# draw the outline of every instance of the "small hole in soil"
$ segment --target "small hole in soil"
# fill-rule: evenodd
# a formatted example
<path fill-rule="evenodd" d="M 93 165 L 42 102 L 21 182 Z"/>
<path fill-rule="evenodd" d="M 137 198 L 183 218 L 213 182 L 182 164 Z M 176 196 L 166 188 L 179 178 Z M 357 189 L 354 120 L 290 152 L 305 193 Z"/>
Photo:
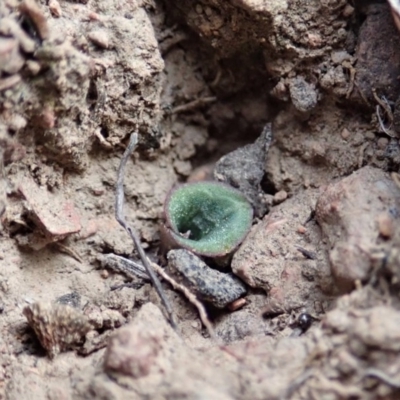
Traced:
<path fill-rule="evenodd" d="M 248 144 L 254 143 L 254 142 L 261 134 L 263 126 L 256 127 L 242 127 L 243 123 L 235 119 L 222 128 L 213 126 L 209 127 L 209 137 L 205 145 L 199 148 L 195 156 L 191 161 L 194 169 L 195 168 L 212 163 L 216 163 L 220 158 L 229 153 Z"/>
<path fill-rule="evenodd" d="M 87 95 L 87 99 L 89 103 L 94 103 L 98 100 L 99 96 L 98 95 L 98 91 L 96 83 L 94 80 L 91 80 L 90 82 L 89 89 Z"/>
<path fill-rule="evenodd" d="M 101 128 L 101 132 L 100 130 L 102 136 L 106 139 L 109 137 L 109 132 L 108 127 L 104 126 L 102 126 Z"/>
<path fill-rule="evenodd" d="M 261 182 L 261 187 L 264 192 L 268 194 L 274 195 L 277 191 L 277 190 L 273 182 L 269 180 L 269 179 L 266 174 L 264 176 Z"/>
<path fill-rule="evenodd" d="M 31 37 L 35 39 L 38 41 L 40 40 L 38 34 L 37 35 L 37 30 L 33 23 L 28 18 L 22 17 L 21 20 L 21 26 L 26 33 Z"/>

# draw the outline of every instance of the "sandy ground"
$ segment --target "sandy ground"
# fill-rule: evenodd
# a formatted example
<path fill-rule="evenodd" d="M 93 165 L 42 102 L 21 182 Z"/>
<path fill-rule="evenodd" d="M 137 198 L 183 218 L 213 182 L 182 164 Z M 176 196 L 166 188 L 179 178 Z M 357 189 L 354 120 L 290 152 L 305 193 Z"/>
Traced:
<path fill-rule="evenodd" d="M 319 2 L 227 0 L 178 1 L 102 0 L 3 0 L 0 4 L 0 134 L 1 156 L 0 205 L 0 399 L 280 399 L 397 399 L 400 395 L 400 233 L 399 136 L 400 128 L 400 37 L 386 2 L 333 0 Z M 194 307 L 165 281 L 161 282 L 178 320 L 178 333 L 170 327 L 158 295 L 147 279 L 116 271 L 111 262 L 113 255 L 139 260 L 129 237 L 113 217 L 117 168 L 132 132 L 139 132 L 139 143 L 128 163 L 125 178 L 125 216 L 138 233 L 149 258 L 166 268 L 165 244 L 160 233 L 166 196 L 175 183 L 218 178 L 242 190 L 254 206 L 255 216 L 250 233 L 230 258 L 203 261 L 231 279 L 223 291 L 246 300 L 229 308 L 202 293 L 202 287 L 189 287 L 204 302 L 217 337 L 211 338 Z M 272 137 L 271 144 L 262 136 L 266 126 Z M 210 285 L 217 285 L 219 275 L 213 272 Z M 174 275 L 172 263 L 165 270 Z"/>

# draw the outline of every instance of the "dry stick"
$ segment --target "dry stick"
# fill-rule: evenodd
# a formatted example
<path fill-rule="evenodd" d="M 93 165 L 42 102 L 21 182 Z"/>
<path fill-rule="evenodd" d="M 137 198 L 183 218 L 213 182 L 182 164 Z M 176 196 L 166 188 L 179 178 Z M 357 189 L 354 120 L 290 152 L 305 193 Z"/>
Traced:
<path fill-rule="evenodd" d="M 210 96 L 208 97 L 204 97 L 196 99 L 185 104 L 180 105 L 175 107 L 171 110 L 171 114 L 173 114 L 190 111 L 196 108 L 209 103 L 215 102 L 218 99 L 214 96 Z"/>
<path fill-rule="evenodd" d="M 122 157 L 118 171 L 116 187 L 115 215 L 116 219 L 120 224 L 129 234 L 133 242 L 141 260 L 158 294 L 159 295 L 166 310 L 171 324 L 176 331 L 178 330 L 174 315 L 170 304 L 164 293 L 160 282 L 149 262 L 148 258 L 147 258 L 136 232 L 129 226 L 125 220 L 123 212 L 124 194 L 124 189 L 123 185 L 124 181 L 124 175 L 125 167 L 130 156 L 138 141 L 138 136 L 136 132 L 131 134 L 129 143 Z"/>
<path fill-rule="evenodd" d="M 203 324 L 206 328 L 211 338 L 216 341 L 216 336 L 214 330 L 210 321 L 208 318 L 207 313 L 203 304 L 197 299 L 195 295 L 191 292 L 184 286 L 178 283 L 167 274 L 165 272 L 161 267 L 156 264 L 151 262 L 152 266 L 156 272 L 176 290 L 180 291 L 188 300 L 191 303 L 197 308 L 200 318 Z"/>
<path fill-rule="evenodd" d="M 172 286 L 174 290 L 180 291 L 186 298 L 187 300 L 197 308 L 201 321 L 208 331 L 211 338 L 215 340 L 215 334 L 212 325 L 207 316 L 206 310 L 203 305 L 189 289 L 177 282 L 171 277 L 158 265 L 149 260 L 149 262 L 157 273 Z M 116 271 L 121 272 L 132 278 L 137 277 L 148 280 L 150 279 L 144 267 L 139 263 L 114 254 L 109 254 L 101 257 L 100 262 L 106 266 Z M 119 286 L 115 288 L 121 287 Z"/>
<path fill-rule="evenodd" d="M 388 375 L 384 372 L 374 368 L 370 368 L 364 371 L 364 377 L 372 377 L 380 380 L 388 385 L 393 387 L 394 388 L 399 389 L 400 387 L 400 380 L 395 377 L 392 377 Z"/>
<path fill-rule="evenodd" d="M 377 103 L 376 109 L 376 113 L 381 130 L 389 136 L 394 137 L 393 133 L 391 132 L 391 128 L 393 124 L 394 117 L 390 106 L 386 98 L 383 95 L 381 99 L 377 96 L 375 88 L 372 91 L 374 98 L 378 104 Z M 389 128 L 386 128 L 380 114 L 380 107 L 382 107 L 386 113 L 389 120 L 390 124 Z"/>

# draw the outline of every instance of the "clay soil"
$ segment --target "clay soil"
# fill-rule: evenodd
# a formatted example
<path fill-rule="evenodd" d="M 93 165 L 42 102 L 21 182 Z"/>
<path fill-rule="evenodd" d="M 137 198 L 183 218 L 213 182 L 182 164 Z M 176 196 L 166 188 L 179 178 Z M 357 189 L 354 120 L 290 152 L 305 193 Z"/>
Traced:
<path fill-rule="evenodd" d="M 12 400 L 35 399 L 227 399 L 322 399 L 400 399 L 400 181 L 398 173 L 400 164 L 400 37 L 388 3 L 382 1 L 222 0 L 179 1 L 115 0 L 0 0 L 0 398 Z M 178 330 L 171 328 L 157 293 L 148 280 L 119 270 L 109 260 L 115 255 L 138 261 L 133 243 L 114 217 L 115 188 L 119 162 L 133 132 L 138 132 L 139 142 L 126 167 L 124 212 L 151 260 L 166 268 L 165 247 L 159 229 L 164 220 L 163 205 L 169 190 L 178 183 L 211 179 L 227 180 L 245 193 L 256 208 L 252 231 L 224 265 L 205 259 L 221 272 L 233 272 L 247 287 L 240 306 L 222 309 L 204 302 L 216 336 L 212 337 L 203 324 L 194 305 L 162 279 L 162 285 L 176 316 Z M 272 132 L 272 145 L 255 149 L 265 126 Z"/>

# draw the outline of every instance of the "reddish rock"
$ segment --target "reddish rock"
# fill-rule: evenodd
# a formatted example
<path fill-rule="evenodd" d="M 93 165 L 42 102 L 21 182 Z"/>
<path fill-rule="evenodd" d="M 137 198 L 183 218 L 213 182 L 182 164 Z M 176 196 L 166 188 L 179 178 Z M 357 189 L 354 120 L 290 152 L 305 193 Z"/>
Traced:
<path fill-rule="evenodd" d="M 19 185 L 19 190 L 23 195 L 27 201 L 30 214 L 32 218 L 46 236 L 62 239 L 70 234 L 80 231 L 81 227 L 80 217 L 71 201 L 67 201 L 59 196 L 53 194 L 49 192 L 44 188 L 39 187 L 34 181 L 26 179 Z"/>
<path fill-rule="evenodd" d="M 115 372 L 135 378 L 143 377 L 149 374 L 159 352 L 161 345 L 162 338 L 154 332 L 150 330 L 142 331 L 138 330 L 134 323 L 129 325 L 119 330 L 110 340 L 105 357 L 104 365 L 106 370 Z"/>
<path fill-rule="evenodd" d="M 382 232 L 382 225 L 378 223 L 382 215 L 392 215 L 394 219 L 400 212 L 399 204 L 400 198 L 400 191 L 387 173 L 371 167 L 365 167 L 336 183 L 330 184 L 319 198 L 316 209 L 316 217 L 330 245 L 330 261 L 332 272 L 341 291 L 350 291 L 354 286 L 356 280 L 364 281 L 368 280 L 371 270 L 371 260 L 370 255 L 379 243 L 379 236 Z"/>
<path fill-rule="evenodd" d="M 308 307 L 311 312 L 314 308 L 314 304 L 323 298 L 323 293 L 330 292 L 332 285 L 325 246 L 322 242 L 320 229 L 314 220 L 310 219 L 311 212 L 314 207 L 319 194 L 319 190 L 310 190 L 294 196 L 274 208 L 258 225 L 254 226 L 252 230 L 233 257 L 232 264 L 232 271 L 253 288 L 262 288 L 269 296 L 269 302 L 272 314 L 293 309 L 304 306 Z M 299 225 L 304 226 L 305 229 L 299 232 Z M 301 252 L 299 248 L 308 250 Z M 312 254 L 311 258 L 304 254 Z"/>

